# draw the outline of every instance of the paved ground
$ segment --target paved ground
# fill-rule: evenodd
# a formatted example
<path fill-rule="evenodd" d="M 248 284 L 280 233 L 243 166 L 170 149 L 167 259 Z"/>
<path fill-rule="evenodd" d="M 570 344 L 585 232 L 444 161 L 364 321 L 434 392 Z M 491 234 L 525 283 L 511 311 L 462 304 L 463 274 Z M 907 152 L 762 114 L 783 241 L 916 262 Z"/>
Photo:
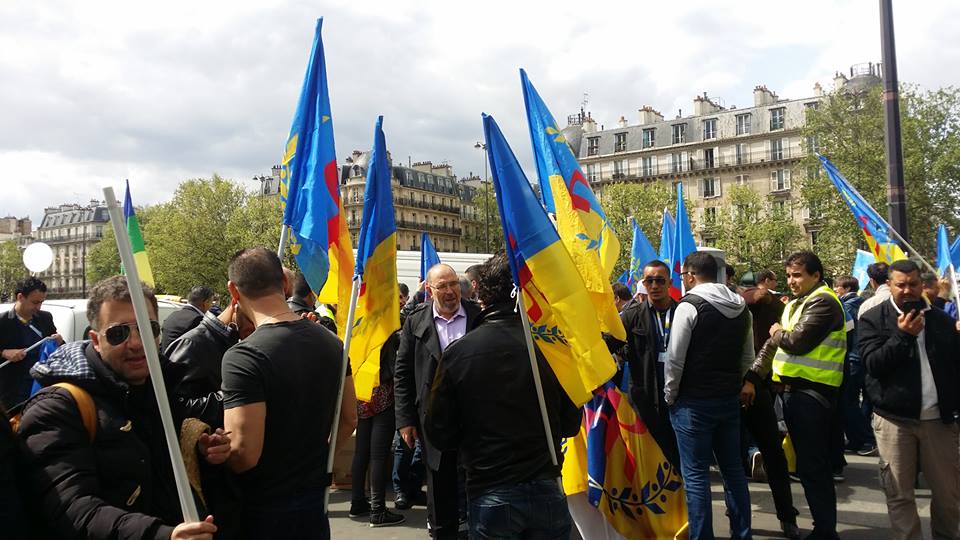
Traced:
<path fill-rule="evenodd" d="M 837 485 L 840 537 L 846 540 L 875 540 L 889 537 L 889 523 L 884 497 L 879 488 L 876 457 L 867 458 L 847 455 L 849 465 L 845 472 L 847 481 Z M 333 538 L 345 538 L 362 540 L 421 540 L 427 538 L 425 526 L 426 510 L 422 506 L 403 512 L 408 521 L 400 526 L 371 529 L 366 520 L 352 520 L 348 516 L 350 494 L 347 490 L 332 493 L 331 500 L 331 525 Z M 753 514 L 754 538 L 758 540 L 780 538 L 780 531 L 768 485 L 759 483 L 750 483 Z M 722 491 L 718 476 L 713 488 L 714 500 L 714 527 L 720 538 L 726 538 L 727 530 Z M 800 485 L 795 483 L 793 487 L 794 503 L 800 512 L 799 526 L 807 533 L 812 525 Z M 925 538 L 929 538 L 929 515 L 930 493 L 929 489 L 918 489 L 917 495 Z"/>

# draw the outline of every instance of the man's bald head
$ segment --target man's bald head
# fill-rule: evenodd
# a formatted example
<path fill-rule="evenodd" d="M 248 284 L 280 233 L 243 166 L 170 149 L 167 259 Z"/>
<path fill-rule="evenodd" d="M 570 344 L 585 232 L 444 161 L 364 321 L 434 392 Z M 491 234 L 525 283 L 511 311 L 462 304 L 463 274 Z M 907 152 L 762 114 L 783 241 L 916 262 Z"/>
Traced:
<path fill-rule="evenodd" d="M 432 296 L 435 308 L 439 314 L 449 317 L 458 311 L 460 307 L 461 294 L 459 276 L 453 268 L 446 264 L 441 263 L 431 267 L 427 273 L 426 282 Z"/>

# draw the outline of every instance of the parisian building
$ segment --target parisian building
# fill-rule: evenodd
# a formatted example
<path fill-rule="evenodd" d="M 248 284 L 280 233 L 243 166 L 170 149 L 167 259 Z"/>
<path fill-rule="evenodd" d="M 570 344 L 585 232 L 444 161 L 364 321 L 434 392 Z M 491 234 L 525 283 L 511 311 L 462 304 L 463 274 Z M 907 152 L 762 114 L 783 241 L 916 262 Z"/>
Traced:
<path fill-rule="evenodd" d="M 816 141 L 805 140 L 801 134 L 808 108 L 816 107 L 825 94 L 818 82 L 811 96 L 797 99 L 782 98 L 764 85 L 756 86 L 748 107 L 725 106 L 705 92 L 693 98 L 691 115 L 683 115 L 681 110 L 672 120 L 649 105 L 641 107 L 633 122 L 622 116 L 613 128 L 601 126 L 588 114 L 571 115 L 563 132 L 578 158 L 584 173 L 602 201 L 603 186 L 618 182 L 669 182 L 674 185 L 682 182 L 685 196 L 693 212 L 692 224 L 698 244 L 712 246 L 717 239 L 710 225 L 730 202 L 728 195 L 733 185 L 743 185 L 770 199 L 773 205 L 791 214 L 796 223 L 803 227 L 812 245 L 818 240 L 816 222 L 802 204 L 800 185 L 807 174 L 818 175 L 819 169 L 810 172 L 801 169 L 800 162 L 807 152 L 816 149 Z M 834 90 L 855 91 L 880 83 L 879 64 L 861 64 L 850 69 L 850 78 L 838 72 L 834 79 Z"/>
<path fill-rule="evenodd" d="M 104 228 L 110 219 L 105 202 L 92 200 L 85 206 L 78 204 L 63 204 L 45 209 L 43 219 L 36 232 L 36 240 L 47 243 L 55 253 L 53 263 L 49 269 L 39 275 L 48 287 L 48 298 L 85 298 L 89 288 L 86 279 L 86 264 L 91 247 L 102 239 Z"/>
<path fill-rule="evenodd" d="M 32 230 L 32 223 L 29 217 L 19 218 L 12 216 L 0 218 L 0 242 L 13 241 L 22 250 L 33 241 Z"/>

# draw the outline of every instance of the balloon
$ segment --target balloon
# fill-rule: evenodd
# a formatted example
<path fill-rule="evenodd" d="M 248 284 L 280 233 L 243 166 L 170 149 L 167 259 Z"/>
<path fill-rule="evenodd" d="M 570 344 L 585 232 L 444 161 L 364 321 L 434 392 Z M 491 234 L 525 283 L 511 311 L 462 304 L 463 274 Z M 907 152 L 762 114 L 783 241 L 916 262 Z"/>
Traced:
<path fill-rule="evenodd" d="M 35 242 L 26 247 L 23 253 L 23 262 L 27 269 L 35 273 L 43 272 L 51 266 L 54 256 L 52 249 L 46 244 L 42 242 Z"/>

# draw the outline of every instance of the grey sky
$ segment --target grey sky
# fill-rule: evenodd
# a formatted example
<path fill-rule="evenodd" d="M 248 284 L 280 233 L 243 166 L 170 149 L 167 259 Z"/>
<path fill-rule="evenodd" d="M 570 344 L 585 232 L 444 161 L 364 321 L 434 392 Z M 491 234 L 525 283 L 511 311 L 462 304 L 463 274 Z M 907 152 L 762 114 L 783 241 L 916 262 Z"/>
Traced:
<path fill-rule="evenodd" d="M 747 106 L 754 85 L 764 84 L 788 99 L 809 96 L 816 81 L 829 88 L 834 71 L 881 58 L 878 9 L 876 1 L 770 2 L 475 2 L 165 2 L 146 6 L 136 2 L 74 2 L 50 0 L 0 3 L 0 165 L 7 188 L 0 200 L 0 214 L 29 215 L 38 224 L 44 206 L 99 198 L 104 185 L 120 187 L 129 177 L 137 205 L 168 200 L 179 181 L 218 173 L 253 188 L 252 175 L 266 174 L 281 155 L 301 84 L 316 18 L 322 15 L 338 158 L 370 148 L 375 117 L 383 113 L 388 146 L 395 160 L 449 161 L 459 176 L 483 170 L 483 155 L 472 147 L 482 136 L 481 111 L 494 115 L 527 170 L 531 162 L 517 68 L 524 67 L 559 122 L 578 110 L 585 91 L 590 96 L 587 108 L 598 122 L 611 127 L 622 115 L 635 124 L 639 107 L 650 104 L 668 117 L 692 111 L 692 98 L 705 91 L 731 105 Z M 925 0 L 921 5 L 894 1 L 900 78 L 930 88 L 960 84 L 960 44 L 951 38 L 960 19 L 960 2 Z"/>

